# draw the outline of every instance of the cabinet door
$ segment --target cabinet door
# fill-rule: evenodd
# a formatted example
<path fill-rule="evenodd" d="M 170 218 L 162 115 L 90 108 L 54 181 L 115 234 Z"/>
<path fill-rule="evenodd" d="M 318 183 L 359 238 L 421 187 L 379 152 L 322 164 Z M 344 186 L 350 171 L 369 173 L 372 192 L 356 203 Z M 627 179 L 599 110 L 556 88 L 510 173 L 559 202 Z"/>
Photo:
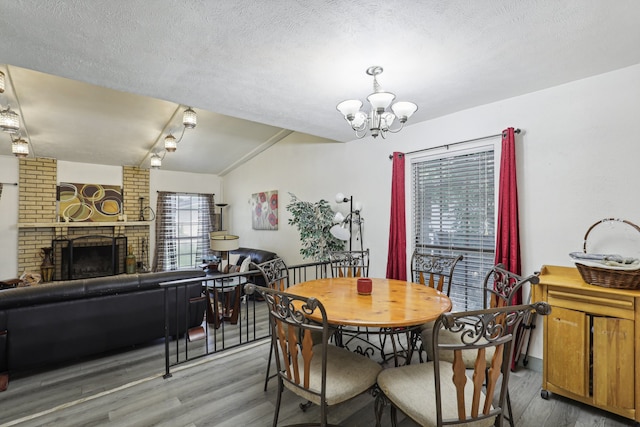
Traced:
<path fill-rule="evenodd" d="M 547 322 L 548 329 L 547 334 L 547 382 L 577 395 L 589 398 L 589 324 L 588 317 L 585 313 L 554 306 Z"/>
<path fill-rule="evenodd" d="M 635 377 L 634 362 L 634 322 L 630 320 L 602 317 L 594 317 L 593 322 L 593 390 L 594 404 L 622 409 L 634 409 L 634 381 Z"/>

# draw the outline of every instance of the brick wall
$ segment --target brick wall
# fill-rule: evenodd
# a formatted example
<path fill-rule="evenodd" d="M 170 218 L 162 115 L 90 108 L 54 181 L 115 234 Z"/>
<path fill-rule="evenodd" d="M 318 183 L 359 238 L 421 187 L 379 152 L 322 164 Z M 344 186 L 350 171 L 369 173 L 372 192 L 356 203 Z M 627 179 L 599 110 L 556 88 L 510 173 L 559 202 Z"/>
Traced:
<path fill-rule="evenodd" d="M 18 271 L 20 275 L 25 271 L 39 272 L 42 260 L 40 248 L 52 246 L 52 239 L 80 237 L 86 235 L 126 236 L 139 262 L 143 247 L 147 255 L 146 263 L 149 267 L 149 228 L 153 223 L 141 224 L 143 225 L 80 227 L 20 227 L 18 231 Z M 57 163 L 56 159 L 32 158 L 20 159 L 19 174 L 19 223 L 55 223 L 58 217 L 56 197 L 57 185 Z M 149 171 L 133 167 L 123 167 L 123 209 L 129 221 L 137 221 L 139 216 L 140 197 L 144 197 L 147 205 L 149 198 Z"/>

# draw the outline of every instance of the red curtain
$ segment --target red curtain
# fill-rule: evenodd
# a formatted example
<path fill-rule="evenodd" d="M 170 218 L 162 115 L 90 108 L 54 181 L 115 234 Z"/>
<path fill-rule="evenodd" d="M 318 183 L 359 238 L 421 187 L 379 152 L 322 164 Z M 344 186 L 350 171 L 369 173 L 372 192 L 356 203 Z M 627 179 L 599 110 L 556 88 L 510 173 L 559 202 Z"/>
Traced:
<path fill-rule="evenodd" d="M 391 200 L 390 223 L 388 255 L 386 277 L 390 279 L 407 280 L 406 249 L 406 231 L 405 208 L 405 158 L 403 153 L 397 152 L 393 152 L 393 161 Z"/>
<path fill-rule="evenodd" d="M 505 265 L 506 269 L 521 276 L 521 263 L 519 237 L 519 225 L 515 144 L 515 135 L 514 128 L 508 128 L 502 132 L 502 145 L 499 184 L 498 225 L 496 236 L 496 246 L 495 263 L 501 263 Z M 521 303 L 523 297 L 520 293 L 514 303 Z"/>

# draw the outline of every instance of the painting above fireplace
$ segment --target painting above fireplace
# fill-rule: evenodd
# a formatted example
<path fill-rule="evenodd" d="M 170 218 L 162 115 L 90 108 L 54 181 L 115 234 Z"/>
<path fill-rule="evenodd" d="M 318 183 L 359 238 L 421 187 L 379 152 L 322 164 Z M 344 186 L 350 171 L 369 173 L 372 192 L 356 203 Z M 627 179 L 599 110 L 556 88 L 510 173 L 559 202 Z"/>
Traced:
<path fill-rule="evenodd" d="M 118 217 L 122 212 L 123 201 L 121 187 L 112 185 L 67 183 L 62 182 L 58 187 L 57 197 L 58 203 L 58 217 L 62 220 L 67 222 L 71 221 L 76 222 L 107 222 L 116 221 Z"/>

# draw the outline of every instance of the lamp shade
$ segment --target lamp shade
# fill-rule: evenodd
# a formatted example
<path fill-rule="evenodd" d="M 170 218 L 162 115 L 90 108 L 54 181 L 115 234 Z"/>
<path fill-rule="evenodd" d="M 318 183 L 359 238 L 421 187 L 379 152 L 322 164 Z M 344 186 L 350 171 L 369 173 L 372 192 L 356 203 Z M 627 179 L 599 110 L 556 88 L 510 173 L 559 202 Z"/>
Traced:
<path fill-rule="evenodd" d="M 29 154 L 29 148 L 28 143 L 25 139 L 20 138 L 19 139 L 12 141 L 12 153 L 17 157 L 27 157 Z"/>
<path fill-rule="evenodd" d="M 164 147 L 167 152 L 175 152 L 177 148 L 177 141 L 175 137 L 171 134 L 170 134 L 165 137 L 164 142 Z"/>
<path fill-rule="evenodd" d="M 362 105 L 362 102 L 358 100 L 347 100 L 340 103 L 335 108 L 342 113 L 347 120 L 352 120 L 359 111 Z"/>
<path fill-rule="evenodd" d="M 10 107 L 6 107 L 8 109 L 0 111 L 0 130 L 10 133 L 15 133 L 19 130 L 20 126 L 20 122 L 19 117 L 15 112 L 10 109 Z"/>
<path fill-rule="evenodd" d="M 393 104 L 391 108 L 400 121 L 404 123 L 418 109 L 418 106 L 412 102 L 400 101 Z"/>
<path fill-rule="evenodd" d="M 239 248 L 239 236 L 226 234 L 224 235 L 210 235 L 210 248 L 215 251 L 226 252 L 235 250 Z"/>
<path fill-rule="evenodd" d="M 391 103 L 395 98 L 395 94 L 388 92 L 376 92 L 369 95 L 367 99 L 375 111 L 379 113 L 383 112 Z"/>
<path fill-rule="evenodd" d="M 197 123 L 197 115 L 195 111 L 189 107 L 184 111 L 183 118 L 183 123 L 184 127 L 188 129 L 192 129 L 196 127 Z"/>
<path fill-rule="evenodd" d="M 348 229 L 344 228 L 344 226 L 339 224 L 336 224 L 330 228 L 330 233 L 336 238 L 340 240 L 347 241 L 350 237 L 350 233 Z"/>
<path fill-rule="evenodd" d="M 162 161 L 161 157 L 157 154 L 155 153 L 151 156 L 150 160 L 150 164 L 151 168 L 157 169 L 161 167 Z"/>

